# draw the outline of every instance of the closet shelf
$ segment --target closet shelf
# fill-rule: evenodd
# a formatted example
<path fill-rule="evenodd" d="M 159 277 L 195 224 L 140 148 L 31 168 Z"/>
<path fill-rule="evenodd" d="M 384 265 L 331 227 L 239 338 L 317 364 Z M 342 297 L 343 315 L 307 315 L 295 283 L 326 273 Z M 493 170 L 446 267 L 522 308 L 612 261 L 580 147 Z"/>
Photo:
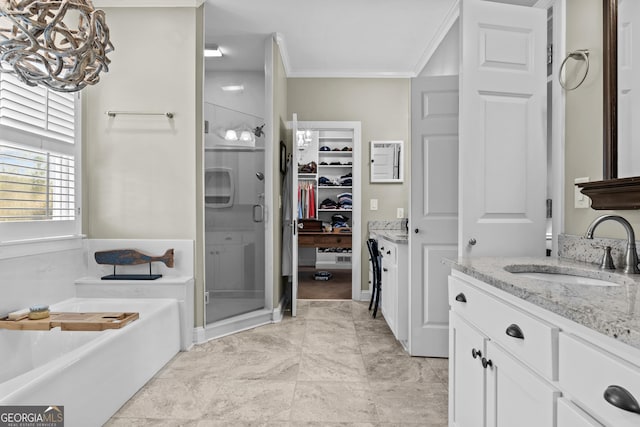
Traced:
<path fill-rule="evenodd" d="M 350 189 L 353 187 L 351 186 L 325 186 L 319 185 L 318 188 L 323 189 Z"/>
<path fill-rule="evenodd" d="M 332 156 L 349 157 L 352 155 L 353 151 L 325 151 L 319 150 L 318 153 L 323 156 Z"/>
<path fill-rule="evenodd" d="M 342 165 L 318 165 L 318 168 L 352 168 L 353 165 L 349 165 L 346 164 Z"/>
<path fill-rule="evenodd" d="M 353 210 L 351 209 L 327 209 L 319 208 L 318 211 L 321 212 L 350 212 Z"/>

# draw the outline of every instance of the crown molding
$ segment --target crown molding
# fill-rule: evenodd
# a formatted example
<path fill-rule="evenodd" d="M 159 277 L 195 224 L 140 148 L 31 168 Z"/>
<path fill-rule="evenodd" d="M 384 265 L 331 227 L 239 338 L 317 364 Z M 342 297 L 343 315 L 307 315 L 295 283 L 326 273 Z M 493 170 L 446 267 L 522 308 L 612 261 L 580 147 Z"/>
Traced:
<path fill-rule="evenodd" d="M 424 69 L 434 53 L 447 35 L 449 31 L 459 17 L 460 13 L 460 1 L 456 0 L 448 12 L 439 28 L 438 29 L 435 36 L 431 41 L 424 51 L 414 70 L 412 77 L 416 77 L 419 76 L 423 69 Z"/>
<path fill-rule="evenodd" d="M 273 36 L 275 41 L 278 46 L 281 58 L 284 66 L 286 77 L 292 77 L 292 72 L 291 70 L 289 57 L 285 42 L 284 35 L 280 33 L 274 33 Z"/>
<path fill-rule="evenodd" d="M 139 7 L 191 7 L 196 8 L 202 5 L 205 0 L 93 0 L 93 3 L 96 8 L 114 8 L 118 7 L 122 8 Z"/>
<path fill-rule="evenodd" d="M 280 33 L 274 33 L 273 37 L 279 48 L 285 71 L 286 77 L 291 78 L 411 78 L 416 76 L 411 72 L 372 72 L 345 70 L 331 72 L 313 71 L 295 71 L 291 69 L 290 62 L 285 40 L 284 35 Z"/>

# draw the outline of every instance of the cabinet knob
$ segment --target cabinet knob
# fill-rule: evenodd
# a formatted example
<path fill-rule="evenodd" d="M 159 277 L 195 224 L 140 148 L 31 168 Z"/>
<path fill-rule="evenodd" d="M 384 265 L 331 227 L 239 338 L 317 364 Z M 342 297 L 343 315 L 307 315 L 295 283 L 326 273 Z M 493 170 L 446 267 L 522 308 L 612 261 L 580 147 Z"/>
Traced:
<path fill-rule="evenodd" d="M 414 231 L 415 234 L 418 234 L 419 233 L 419 229 L 417 228 L 415 228 Z"/>
<path fill-rule="evenodd" d="M 640 415 L 640 406 L 637 401 L 629 391 L 622 387 L 617 385 L 610 385 L 605 391 L 603 396 L 606 401 L 612 405 L 623 410 L 635 413 Z"/>
<path fill-rule="evenodd" d="M 508 336 L 519 339 L 523 339 L 524 341 L 524 336 L 522 331 L 518 325 L 516 324 L 511 324 L 511 325 L 507 327 L 506 331 L 505 331 Z"/>
<path fill-rule="evenodd" d="M 486 358 L 482 357 L 481 361 L 483 368 L 492 367 L 493 365 L 491 360 Z"/>
<path fill-rule="evenodd" d="M 471 247 L 472 246 L 476 245 L 477 241 L 475 238 L 470 238 L 472 239 L 469 239 L 468 243 Z"/>
<path fill-rule="evenodd" d="M 390 251 L 389 249 L 386 253 L 387 253 L 389 256 L 391 252 Z"/>
<path fill-rule="evenodd" d="M 456 301 L 466 303 L 467 301 L 465 295 L 463 293 L 459 293 L 455 298 Z"/>
<path fill-rule="evenodd" d="M 472 350 L 472 357 L 475 359 L 482 356 L 482 354 L 480 350 L 476 350 L 474 347 Z"/>
<path fill-rule="evenodd" d="M 386 272 L 389 270 L 387 268 L 383 268 L 383 271 Z"/>

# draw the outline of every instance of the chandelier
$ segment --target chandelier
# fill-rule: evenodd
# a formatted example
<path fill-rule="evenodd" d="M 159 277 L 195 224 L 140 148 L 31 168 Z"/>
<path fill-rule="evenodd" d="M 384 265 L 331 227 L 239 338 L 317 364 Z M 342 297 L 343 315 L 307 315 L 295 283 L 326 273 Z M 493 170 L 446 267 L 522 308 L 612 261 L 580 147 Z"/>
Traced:
<path fill-rule="evenodd" d="M 115 49 L 109 39 L 109 30 L 105 21 L 105 13 L 101 10 L 95 10 L 90 0 L 0 0 L 0 72 L 14 73 L 22 81 L 30 86 L 42 85 L 55 91 L 66 92 L 74 92 L 98 82 L 100 72 L 107 72 L 110 61 L 106 55 Z"/>

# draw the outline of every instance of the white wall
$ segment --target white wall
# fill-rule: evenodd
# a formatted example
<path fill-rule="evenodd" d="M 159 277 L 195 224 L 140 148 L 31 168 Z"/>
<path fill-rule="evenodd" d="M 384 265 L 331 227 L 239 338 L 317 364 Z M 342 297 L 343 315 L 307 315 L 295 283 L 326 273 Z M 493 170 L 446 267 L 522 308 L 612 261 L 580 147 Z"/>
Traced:
<path fill-rule="evenodd" d="M 83 248 L 67 250 L 57 251 L 41 254 L 0 260 L 0 315 L 19 309 L 41 304 L 49 305 L 75 296 L 74 280 L 86 275 L 87 267 L 87 260 Z"/>
<path fill-rule="evenodd" d="M 195 31 L 184 31 L 196 27 L 196 8 L 110 8 L 105 10 L 115 50 L 110 56 L 112 62 L 109 73 L 105 74 L 99 84 L 84 91 L 84 120 L 85 210 L 87 221 L 85 230 L 91 238 L 195 238 L 196 179 L 196 70 Z M 171 119 L 161 116 L 118 116 L 112 119 L 105 115 L 106 110 L 121 110 L 139 112 L 172 112 L 176 115 Z"/>
<path fill-rule="evenodd" d="M 434 76 L 455 75 L 459 74 L 459 25 L 459 19 L 457 19 L 452 26 L 445 37 L 440 44 L 419 76 L 421 77 Z"/>

